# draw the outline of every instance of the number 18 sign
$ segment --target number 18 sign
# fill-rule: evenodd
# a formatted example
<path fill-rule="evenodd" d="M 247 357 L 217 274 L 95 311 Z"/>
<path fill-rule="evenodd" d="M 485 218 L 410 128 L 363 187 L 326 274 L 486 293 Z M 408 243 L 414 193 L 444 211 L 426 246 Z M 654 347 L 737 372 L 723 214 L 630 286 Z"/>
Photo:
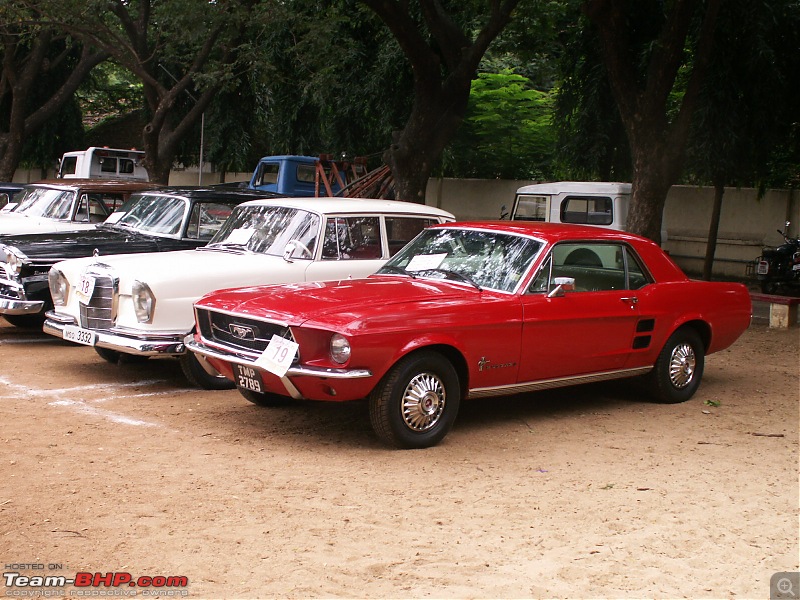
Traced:
<path fill-rule="evenodd" d="M 255 361 L 255 365 L 279 377 L 283 377 L 286 373 L 292 362 L 297 351 L 299 345 L 293 341 L 274 334 L 267 347 L 257 361 Z"/>

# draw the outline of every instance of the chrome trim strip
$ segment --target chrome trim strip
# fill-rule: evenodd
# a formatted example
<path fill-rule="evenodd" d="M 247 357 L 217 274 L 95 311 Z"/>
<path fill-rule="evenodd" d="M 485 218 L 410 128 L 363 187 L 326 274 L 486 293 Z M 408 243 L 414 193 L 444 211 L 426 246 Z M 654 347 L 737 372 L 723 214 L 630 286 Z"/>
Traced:
<path fill-rule="evenodd" d="M 22 315 L 42 312 L 44 305 L 44 301 L 35 301 L 13 300 L 0 298 L 0 314 L 18 315 Z"/>
<path fill-rule="evenodd" d="M 22 283 L 13 279 L 9 278 L 4 278 L 0 275 L 0 284 L 18 290 L 22 291 L 24 294 L 24 287 Z"/>
<path fill-rule="evenodd" d="M 201 310 L 211 313 L 212 312 L 245 319 L 273 324 L 283 327 L 290 327 L 289 323 L 286 322 L 258 317 L 247 314 L 240 311 L 233 311 L 215 308 L 211 308 L 204 306 L 193 305 L 194 311 Z"/>
<path fill-rule="evenodd" d="M 170 355 L 175 356 L 185 354 L 186 350 L 182 340 L 188 332 L 164 334 L 133 335 L 118 331 L 95 330 L 97 337 L 95 345 L 124 353 L 147 356 Z M 43 332 L 62 338 L 65 325 L 78 325 L 77 321 L 69 316 L 49 311 L 46 314 L 47 318 L 43 325 Z"/>
<path fill-rule="evenodd" d="M 301 366 L 295 365 L 290 367 L 284 379 L 289 376 L 304 376 L 335 379 L 351 379 L 372 377 L 372 371 L 365 369 L 341 369 Z M 197 342 L 191 335 L 184 338 L 184 344 L 188 350 L 205 356 L 246 366 L 253 367 L 254 359 L 242 353 L 212 348 L 201 342 Z"/>
<path fill-rule="evenodd" d="M 502 395 L 506 395 L 551 389 L 581 384 L 629 377 L 644 374 L 652 370 L 653 366 L 617 370 L 591 374 L 550 379 L 524 383 L 482 388 L 470 389 L 466 398 L 479 398 Z"/>

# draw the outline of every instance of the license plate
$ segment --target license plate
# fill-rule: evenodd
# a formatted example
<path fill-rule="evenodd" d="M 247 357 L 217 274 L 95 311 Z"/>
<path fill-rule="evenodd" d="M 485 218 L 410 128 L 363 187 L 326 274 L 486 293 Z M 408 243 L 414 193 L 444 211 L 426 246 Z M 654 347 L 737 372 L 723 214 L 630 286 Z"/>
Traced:
<path fill-rule="evenodd" d="M 259 371 L 251 367 L 239 364 L 233 364 L 233 370 L 237 387 L 247 390 L 260 393 L 264 393 L 264 385 Z"/>
<path fill-rule="evenodd" d="M 68 325 L 63 328 L 63 339 L 68 341 L 91 346 L 95 345 L 97 336 L 96 333 L 91 330 L 86 329 L 75 326 Z"/>
<path fill-rule="evenodd" d="M 757 274 L 762 275 L 767 275 L 769 270 L 769 266 L 768 262 L 764 261 L 760 261 L 758 264 L 757 269 Z"/>

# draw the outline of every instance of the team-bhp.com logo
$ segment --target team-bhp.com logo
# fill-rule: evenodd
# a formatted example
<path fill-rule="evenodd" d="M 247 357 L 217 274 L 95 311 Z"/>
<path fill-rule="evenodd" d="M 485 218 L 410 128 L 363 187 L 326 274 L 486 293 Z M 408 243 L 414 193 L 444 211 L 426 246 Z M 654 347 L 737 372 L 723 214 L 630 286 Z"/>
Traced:
<path fill-rule="evenodd" d="M 6 588 L 5 596 L 18 597 L 40 597 L 67 596 L 65 586 L 74 586 L 78 590 L 70 590 L 68 594 L 72 596 L 135 596 L 139 594 L 143 596 L 185 596 L 189 593 L 185 589 L 189 584 L 187 576 L 140 576 L 135 578 L 128 572 L 114 572 L 102 573 L 78 572 L 72 577 L 49 575 L 23 575 L 18 572 L 4 572 L 3 577 Z M 116 588 L 106 591 L 97 588 Z"/>

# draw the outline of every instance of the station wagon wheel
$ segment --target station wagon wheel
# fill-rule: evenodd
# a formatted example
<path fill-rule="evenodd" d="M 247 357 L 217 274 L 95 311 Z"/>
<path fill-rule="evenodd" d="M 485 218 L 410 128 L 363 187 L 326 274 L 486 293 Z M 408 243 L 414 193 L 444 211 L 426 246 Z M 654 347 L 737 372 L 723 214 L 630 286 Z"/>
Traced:
<path fill-rule="evenodd" d="M 236 386 L 231 380 L 218 373 L 214 374 L 209 373 L 201 364 L 194 353 L 188 352 L 179 357 L 181 368 L 186 379 L 193 385 L 204 389 L 213 390 L 223 390 L 232 389 Z"/>
<path fill-rule="evenodd" d="M 660 353 L 653 369 L 649 376 L 652 391 L 655 401 L 663 403 L 678 403 L 688 400 L 693 396 L 700 384 L 704 367 L 704 356 L 705 352 L 703 342 L 696 331 L 685 326 L 673 333 L 667 341 Z"/>
<path fill-rule="evenodd" d="M 23 315 L 2 315 L 7 322 L 16 327 L 27 329 L 41 329 L 45 319 L 43 311 L 42 313 Z"/>
<path fill-rule="evenodd" d="M 433 446 L 442 440 L 451 428 L 458 412 L 460 401 L 460 389 L 458 376 L 452 364 L 441 354 L 429 350 L 407 356 L 396 364 L 384 377 L 372 392 L 369 399 L 369 410 L 372 426 L 379 438 L 386 443 L 401 448 L 424 448 Z"/>
<path fill-rule="evenodd" d="M 288 397 L 277 394 L 255 392 L 239 388 L 239 391 L 242 396 L 249 401 L 258 406 L 265 407 L 275 407 L 289 404 L 290 400 Z"/>

